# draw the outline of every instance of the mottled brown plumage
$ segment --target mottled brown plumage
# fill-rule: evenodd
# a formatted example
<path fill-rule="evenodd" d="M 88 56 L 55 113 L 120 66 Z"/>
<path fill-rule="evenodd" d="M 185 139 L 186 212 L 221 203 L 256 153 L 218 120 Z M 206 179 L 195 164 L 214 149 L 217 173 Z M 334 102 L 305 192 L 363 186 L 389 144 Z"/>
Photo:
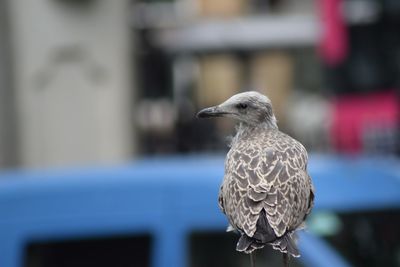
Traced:
<path fill-rule="evenodd" d="M 249 237 L 254 237 L 257 231 L 257 223 L 261 215 L 265 216 L 269 225 L 274 231 L 267 236 L 260 234 L 258 238 L 247 247 L 238 249 L 248 253 L 266 243 L 274 244 L 275 248 L 283 252 L 287 252 L 286 244 L 280 244 L 279 238 L 285 235 L 291 236 L 294 231 L 301 227 L 306 215 L 311 211 L 312 203 L 312 189 L 311 180 L 307 173 L 307 152 L 301 144 L 292 138 L 276 129 L 267 130 L 257 127 L 239 131 L 234 139 L 230 150 L 227 156 L 225 166 L 225 175 L 219 196 L 219 201 L 222 211 L 226 214 L 231 225 Z M 297 248 L 291 252 L 292 256 L 298 256 Z"/>
<path fill-rule="evenodd" d="M 240 120 L 236 135 L 233 139 L 225 163 L 225 175 L 219 193 L 219 205 L 222 211 L 227 217 L 230 224 L 229 230 L 237 230 L 241 235 L 237 245 L 237 250 L 250 253 L 269 244 L 275 249 L 295 257 L 299 256 L 295 238 L 295 231 L 302 228 L 306 216 L 311 212 L 314 197 L 312 181 L 307 172 L 307 164 L 308 158 L 306 149 L 296 140 L 278 130 L 270 101 L 267 97 L 256 92 L 245 92 L 232 97 L 220 105 L 199 111 L 198 117 L 225 116 Z"/>

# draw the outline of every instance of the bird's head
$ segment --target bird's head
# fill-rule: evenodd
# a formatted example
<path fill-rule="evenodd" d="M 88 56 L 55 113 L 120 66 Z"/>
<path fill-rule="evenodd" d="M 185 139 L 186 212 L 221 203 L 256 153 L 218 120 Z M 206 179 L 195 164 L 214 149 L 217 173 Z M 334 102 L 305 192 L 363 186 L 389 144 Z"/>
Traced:
<path fill-rule="evenodd" d="M 216 106 L 203 109 L 197 113 L 197 118 L 222 117 L 229 117 L 252 126 L 264 125 L 270 128 L 277 128 L 276 118 L 273 113 L 272 105 L 270 99 L 266 96 L 254 91 L 249 91 L 234 95 L 224 102 Z"/>

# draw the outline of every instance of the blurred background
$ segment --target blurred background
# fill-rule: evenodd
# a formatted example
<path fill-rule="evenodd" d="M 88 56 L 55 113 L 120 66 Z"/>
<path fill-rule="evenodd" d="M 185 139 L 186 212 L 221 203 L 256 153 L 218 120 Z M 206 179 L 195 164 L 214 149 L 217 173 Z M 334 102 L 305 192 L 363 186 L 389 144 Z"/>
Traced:
<path fill-rule="evenodd" d="M 280 128 L 302 142 L 309 151 L 311 160 L 314 155 L 327 155 L 331 158 L 347 161 L 356 158 L 371 158 L 390 163 L 387 168 L 397 167 L 400 150 L 399 117 L 400 61 L 400 0 L 120 0 L 116 1 L 96 0 L 0 0 L 0 166 L 7 175 L 11 169 L 22 169 L 25 173 L 56 169 L 62 172 L 88 167 L 112 168 L 149 158 L 167 159 L 214 155 L 222 158 L 235 127 L 230 120 L 197 120 L 194 113 L 201 108 L 217 104 L 234 94 L 246 90 L 258 90 L 271 98 Z M 353 210 L 341 213 L 325 209 L 310 218 L 310 231 L 323 238 L 351 266 L 400 266 L 400 202 L 394 204 Z M 69 239 L 74 235 L 31 242 L 19 257 L 23 266 L 158 266 L 151 253 L 151 237 L 144 234 L 132 235 L 122 233 L 117 236 L 103 235 Z M 202 231 L 191 233 L 187 266 L 247 266 L 248 258 L 233 252 L 235 237 L 219 231 Z M 280 266 L 280 256 L 267 250 L 260 258 L 267 266 Z M 3 192 L 8 192 L 9 178 L 4 178 Z M 14 210 L 15 202 L 4 202 L 7 209 Z M 397 174 L 393 188 L 400 189 L 400 180 Z M 308 266 L 306 262 L 296 261 L 293 266 Z M 386 179 L 375 177 L 377 183 L 386 184 Z M 375 195 L 374 187 L 370 187 L 366 195 Z M 17 173 L 11 179 L 27 179 Z M 216 248 L 224 248 L 216 255 Z"/>

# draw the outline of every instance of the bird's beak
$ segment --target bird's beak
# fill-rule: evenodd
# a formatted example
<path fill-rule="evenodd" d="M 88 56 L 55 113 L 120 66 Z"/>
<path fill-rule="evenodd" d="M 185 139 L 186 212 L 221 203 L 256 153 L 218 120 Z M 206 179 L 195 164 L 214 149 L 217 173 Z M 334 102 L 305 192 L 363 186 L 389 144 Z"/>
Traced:
<path fill-rule="evenodd" d="M 200 118 L 218 117 L 228 114 L 229 113 L 225 111 L 219 106 L 214 106 L 212 107 L 206 108 L 202 110 L 197 113 L 197 117 Z"/>

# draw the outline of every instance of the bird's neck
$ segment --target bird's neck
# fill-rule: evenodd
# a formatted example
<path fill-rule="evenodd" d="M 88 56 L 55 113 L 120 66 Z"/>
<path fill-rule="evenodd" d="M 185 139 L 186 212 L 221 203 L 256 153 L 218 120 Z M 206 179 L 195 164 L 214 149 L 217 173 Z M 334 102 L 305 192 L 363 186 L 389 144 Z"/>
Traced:
<path fill-rule="evenodd" d="M 244 122 L 240 122 L 237 127 L 237 131 L 238 133 L 243 132 L 265 131 L 274 130 L 278 130 L 276 119 L 274 118 L 273 120 L 269 120 L 259 123 L 255 124 Z"/>
<path fill-rule="evenodd" d="M 232 141 L 232 144 L 241 139 L 244 138 L 246 139 L 258 134 L 261 132 L 265 132 L 278 130 L 276 123 L 272 124 L 270 123 L 264 122 L 260 124 L 254 125 L 243 122 L 241 122 L 237 125 L 236 130 L 236 134 Z"/>

